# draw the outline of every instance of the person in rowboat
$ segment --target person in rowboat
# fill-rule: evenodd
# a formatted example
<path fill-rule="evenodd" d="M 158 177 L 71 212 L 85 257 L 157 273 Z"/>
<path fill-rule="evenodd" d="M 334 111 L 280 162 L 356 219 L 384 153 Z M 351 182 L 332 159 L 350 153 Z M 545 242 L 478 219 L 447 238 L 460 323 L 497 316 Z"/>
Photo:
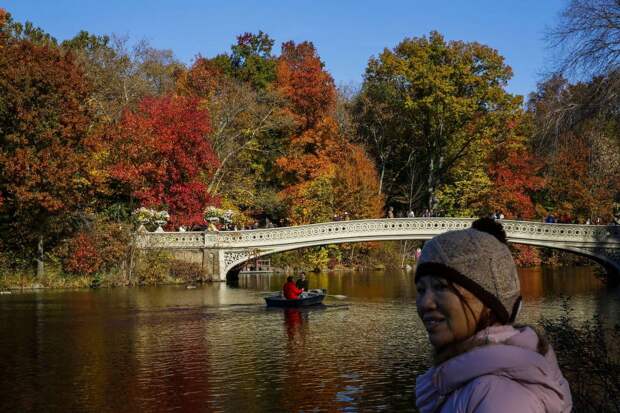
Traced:
<path fill-rule="evenodd" d="M 296 287 L 305 291 L 307 291 L 309 290 L 308 285 L 308 281 L 306 278 L 305 272 L 301 272 L 300 274 L 300 278 L 298 279 L 296 283 Z"/>
<path fill-rule="evenodd" d="M 286 299 L 299 299 L 300 294 L 305 290 L 297 288 L 292 276 L 288 276 L 287 281 L 284 285 L 282 291 L 283 289 L 283 294 Z"/>

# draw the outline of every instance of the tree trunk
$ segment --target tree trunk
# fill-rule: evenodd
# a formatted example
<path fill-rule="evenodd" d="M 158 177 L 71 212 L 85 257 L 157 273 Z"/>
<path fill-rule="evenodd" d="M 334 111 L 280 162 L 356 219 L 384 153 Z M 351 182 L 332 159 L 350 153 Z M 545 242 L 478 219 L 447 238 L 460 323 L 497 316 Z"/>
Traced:
<path fill-rule="evenodd" d="M 429 169 L 428 186 L 428 210 L 432 215 L 432 202 L 434 195 L 434 187 L 433 189 L 434 182 L 433 178 L 434 168 L 434 160 L 431 156 Z"/>
<path fill-rule="evenodd" d="M 43 240 L 43 236 L 41 235 L 38 242 L 37 247 L 37 253 L 38 255 L 36 259 L 37 267 L 36 272 L 36 276 L 40 278 L 40 277 L 44 276 L 44 255 Z"/>
<path fill-rule="evenodd" d="M 380 179 L 379 186 L 378 195 L 381 195 L 384 176 L 385 170 L 385 164 L 383 161 L 382 164 Z"/>

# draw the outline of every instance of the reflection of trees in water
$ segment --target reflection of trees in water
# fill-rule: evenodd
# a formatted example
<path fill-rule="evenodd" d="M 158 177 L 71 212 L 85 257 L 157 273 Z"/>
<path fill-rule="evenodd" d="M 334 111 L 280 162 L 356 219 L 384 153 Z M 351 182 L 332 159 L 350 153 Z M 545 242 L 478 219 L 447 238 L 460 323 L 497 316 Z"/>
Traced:
<path fill-rule="evenodd" d="M 413 289 L 413 274 L 375 272 L 364 275 L 357 273 L 309 274 L 311 288 L 328 288 L 330 293 L 348 295 L 348 300 L 326 299 L 326 309 L 266 310 L 260 293 L 242 288 L 231 289 L 222 284 L 211 284 L 190 290 L 178 287 L 100 290 L 95 292 L 51 293 L 5 296 L 0 301 L 0 322 L 11 334 L 0 335 L 0 390 L 19 388 L 8 401 L 0 399 L 0 411 L 45 411 L 48 404 L 69 411 L 150 411 L 171 410 L 180 406 L 187 411 L 288 411 L 381 410 L 398 411 L 410 409 L 414 404 L 413 388 L 416 376 L 427 367 L 428 339 L 416 315 Z M 537 325 L 542 314 L 554 319 L 561 311 L 560 293 L 568 297 L 577 323 L 590 320 L 593 314 L 600 314 L 604 325 L 610 327 L 620 320 L 620 291 L 605 288 L 588 268 L 520 271 L 525 299 L 524 314 L 518 321 Z M 270 284 L 277 290 L 284 281 L 284 276 L 270 276 Z M 263 291 L 267 275 L 254 278 L 257 291 Z M 620 350 L 616 342 L 607 342 L 609 354 L 616 355 Z M 69 393 L 67 383 L 75 383 Z"/>
<path fill-rule="evenodd" d="M 578 295 L 591 294 L 601 289 L 603 284 L 599 279 L 594 276 L 595 267 L 572 267 L 546 268 L 523 268 L 519 270 L 522 294 L 525 300 L 529 299 L 539 299 L 550 295 L 557 296 L 561 295 L 572 296 Z"/>
<path fill-rule="evenodd" d="M 177 409 L 184 411 L 198 411 L 204 408 L 205 402 L 213 392 L 211 380 L 216 377 L 211 370 L 211 352 L 205 339 L 208 323 L 197 310 L 166 310 L 138 314 L 138 320 L 132 332 L 135 338 L 135 355 L 137 362 L 135 391 L 137 399 L 141 401 L 141 408 L 147 411 L 163 411 Z"/>
<path fill-rule="evenodd" d="M 413 274 L 400 270 L 393 271 L 358 271 L 319 273 L 311 273 L 307 274 L 310 289 L 321 288 L 327 289 L 329 294 L 336 294 L 368 299 L 403 298 L 411 298 L 415 296 L 415 287 L 413 281 Z M 250 275 L 240 275 L 239 287 L 265 291 L 279 291 L 287 278 L 285 274 L 252 274 Z"/>

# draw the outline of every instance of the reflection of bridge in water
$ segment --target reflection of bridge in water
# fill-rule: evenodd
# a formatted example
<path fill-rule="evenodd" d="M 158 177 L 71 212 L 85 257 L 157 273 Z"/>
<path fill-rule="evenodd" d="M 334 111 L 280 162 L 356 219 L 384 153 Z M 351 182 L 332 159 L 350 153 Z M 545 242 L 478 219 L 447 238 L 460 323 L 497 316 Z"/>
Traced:
<path fill-rule="evenodd" d="M 212 281 L 225 281 L 228 273 L 238 272 L 239 265 L 251 259 L 279 252 L 320 245 L 356 242 L 398 240 L 425 240 L 447 231 L 468 228 L 474 220 L 470 218 L 398 218 L 394 219 L 376 219 L 333 222 L 268 229 L 216 232 L 180 232 L 140 233 L 137 237 L 138 248 L 172 250 L 178 258 L 201 263 L 206 274 Z M 608 272 L 620 274 L 620 226 L 579 225 L 575 224 L 551 224 L 527 221 L 502 220 L 509 242 L 564 250 L 589 257 L 604 266 Z"/>

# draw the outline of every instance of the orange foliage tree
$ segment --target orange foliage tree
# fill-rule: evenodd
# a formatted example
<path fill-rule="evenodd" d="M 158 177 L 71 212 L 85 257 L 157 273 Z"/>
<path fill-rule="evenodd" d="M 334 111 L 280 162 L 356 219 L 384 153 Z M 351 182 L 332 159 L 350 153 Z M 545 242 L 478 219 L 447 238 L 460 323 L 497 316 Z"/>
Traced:
<path fill-rule="evenodd" d="M 91 175 L 92 148 L 89 144 L 88 132 L 91 125 L 90 110 L 88 106 L 89 86 L 71 54 L 65 54 L 51 44 L 37 44 L 29 40 L 10 36 L 3 25 L 0 29 L 0 197 L 0 223 L 3 247 L 29 258 L 37 257 L 37 271 L 42 274 L 45 251 L 52 247 L 68 232 L 72 231 L 71 217 L 81 212 L 89 205 L 92 186 Z M 10 23 L 9 15 L 3 14 L 0 19 L 5 26 Z"/>
<path fill-rule="evenodd" d="M 176 82 L 176 90 L 179 95 L 196 96 L 206 98 L 210 97 L 217 89 L 223 78 L 223 73 L 221 68 L 212 60 L 199 56 L 189 70 L 179 72 Z"/>
<path fill-rule="evenodd" d="M 383 213 L 384 203 L 383 195 L 379 195 L 379 180 L 377 170 L 374 163 L 362 148 L 356 145 L 349 145 L 345 153 L 346 159 L 336 170 L 334 186 L 335 196 L 339 201 L 337 213 L 340 215 L 345 212 L 349 213 L 351 219 L 374 218 L 380 217 Z"/>
<path fill-rule="evenodd" d="M 287 111 L 296 122 L 297 128 L 290 139 L 286 154 L 276 161 L 284 188 L 279 195 L 287 205 L 291 222 L 299 224 L 330 220 L 334 214 L 341 214 L 346 211 L 357 217 L 374 217 L 381 213 L 382 199 L 378 192 L 378 180 L 374 164 L 368 158 L 362 149 L 352 144 L 343 136 L 333 116 L 336 100 L 336 93 L 332 78 L 325 70 L 312 44 L 307 41 L 296 46 L 292 41 L 283 45 L 277 68 L 277 89 L 289 104 Z M 365 196 L 369 196 L 362 202 L 353 202 Z"/>
<path fill-rule="evenodd" d="M 333 111 L 336 101 L 336 93 L 333 78 L 324 70 L 324 66 L 311 42 L 303 42 L 297 45 L 290 40 L 282 45 L 282 52 L 279 58 L 276 69 L 276 86 L 280 93 L 287 98 L 290 104 L 290 111 L 292 115 L 298 122 L 302 130 L 313 128 L 321 118 Z"/>
<path fill-rule="evenodd" d="M 589 218 L 594 222 L 599 216 L 606 221 L 612 219 L 614 195 L 620 186 L 620 165 L 616 164 L 615 168 L 603 170 L 597 166 L 597 160 L 603 157 L 595 154 L 597 147 L 584 136 L 571 133 L 566 133 L 554 153 L 549 156 L 548 184 L 546 188 L 548 196 L 555 206 L 555 215 L 583 221 Z"/>

